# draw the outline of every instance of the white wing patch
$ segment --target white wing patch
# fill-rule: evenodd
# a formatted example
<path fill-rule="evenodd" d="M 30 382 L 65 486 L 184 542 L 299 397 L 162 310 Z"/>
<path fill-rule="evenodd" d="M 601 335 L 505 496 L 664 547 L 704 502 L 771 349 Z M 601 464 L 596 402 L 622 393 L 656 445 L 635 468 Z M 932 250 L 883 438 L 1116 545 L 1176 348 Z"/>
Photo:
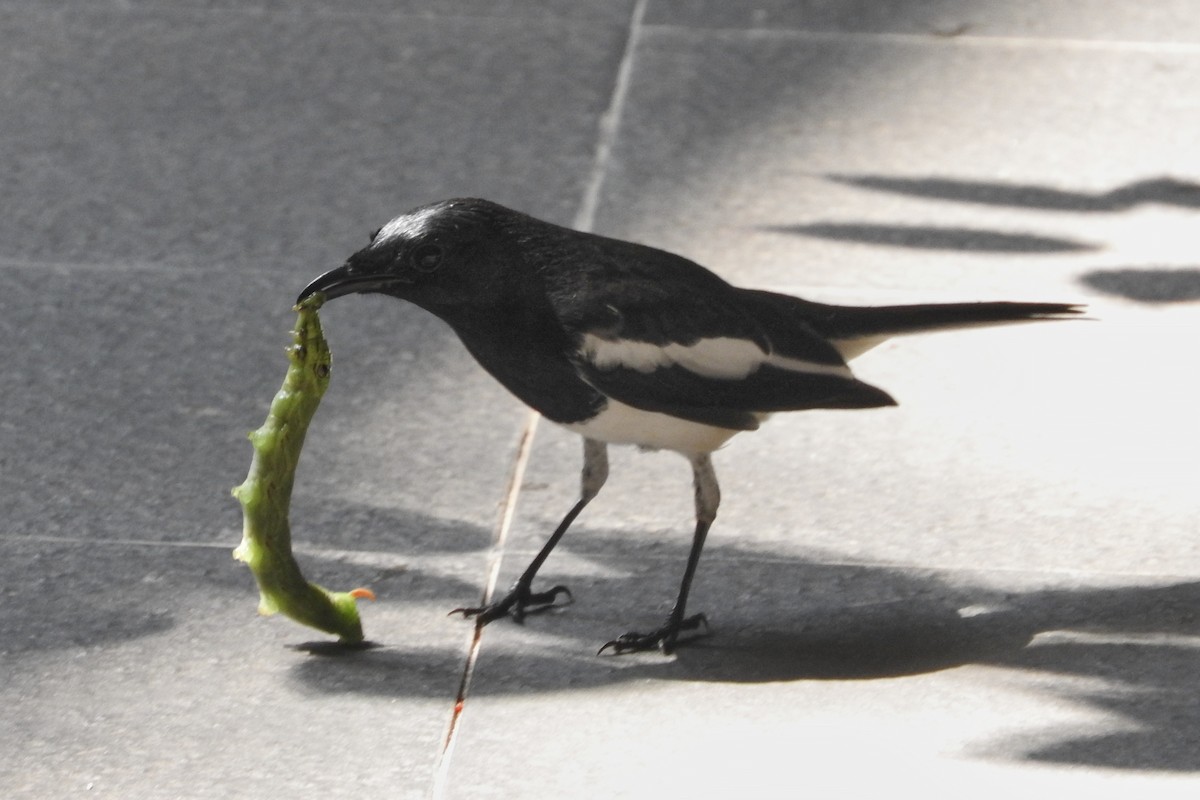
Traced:
<path fill-rule="evenodd" d="M 677 366 L 703 377 L 724 380 L 742 380 L 766 365 L 794 372 L 852 377 L 849 368 L 844 365 L 822 364 L 765 352 L 753 341 L 734 337 L 717 337 L 701 339 L 690 345 L 675 343 L 663 345 L 631 340 L 610 340 L 591 334 L 584 334 L 581 354 L 599 369 L 625 368 L 648 374 L 658 369 Z"/>
<path fill-rule="evenodd" d="M 641 410 L 609 398 L 605 406 L 596 416 L 579 423 L 559 423 L 561 427 L 589 438 L 614 444 L 631 444 L 650 450 L 670 450 L 687 454 L 707 453 L 716 450 L 740 431 L 682 419 L 665 413 Z M 758 413 L 754 415 L 760 423 L 770 417 L 769 413 Z"/>

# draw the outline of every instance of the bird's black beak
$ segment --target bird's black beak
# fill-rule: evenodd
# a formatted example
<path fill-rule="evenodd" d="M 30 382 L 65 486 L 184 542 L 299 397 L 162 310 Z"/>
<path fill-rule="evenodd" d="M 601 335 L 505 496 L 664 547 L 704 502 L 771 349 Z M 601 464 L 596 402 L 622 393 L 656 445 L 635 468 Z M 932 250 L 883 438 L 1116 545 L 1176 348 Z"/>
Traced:
<path fill-rule="evenodd" d="M 322 292 L 327 300 L 344 295 L 356 293 L 378 291 L 391 282 L 386 278 L 376 275 L 351 274 L 346 264 L 319 276 L 304 288 L 297 299 L 297 304 L 318 292 Z"/>

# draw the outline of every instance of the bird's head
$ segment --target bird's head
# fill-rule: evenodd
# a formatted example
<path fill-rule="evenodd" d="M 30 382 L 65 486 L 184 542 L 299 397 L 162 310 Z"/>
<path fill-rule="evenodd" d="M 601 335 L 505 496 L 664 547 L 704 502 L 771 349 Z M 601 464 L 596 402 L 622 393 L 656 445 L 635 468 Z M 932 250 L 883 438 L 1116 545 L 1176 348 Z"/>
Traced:
<path fill-rule="evenodd" d="M 353 293 L 380 293 L 404 299 L 433 310 L 491 304 L 502 298 L 508 289 L 521 284 L 511 273 L 522 268 L 523 258 L 508 231 L 513 221 L 524 217 L 486 200 L 454 199 L 423 206 L 396 217 L 373 233 L 369 245 L 355 253 L 341 266 L 314 279 L 300 294 L 298 302 L 317 292 L 324 293 L 326 300 Z"/>

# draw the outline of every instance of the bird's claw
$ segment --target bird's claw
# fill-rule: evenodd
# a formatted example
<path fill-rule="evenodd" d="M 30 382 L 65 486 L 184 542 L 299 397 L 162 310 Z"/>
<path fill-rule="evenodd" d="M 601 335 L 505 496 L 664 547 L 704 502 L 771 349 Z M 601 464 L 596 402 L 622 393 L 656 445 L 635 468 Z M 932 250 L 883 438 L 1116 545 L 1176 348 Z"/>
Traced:
<path fill-rule="evenodd" d="M 514 585 L 506 595 L 496 602 L 476 607 L 462 607 L 451 610 L 448 615 L 460 614 L 467 619 L 475 619 L 479 625 L 485 625 L 499 618 L 510 616 L 518 623 L 522 622 L 526 614 L 540 612 L 554 605 L 557 598 L 561 595 L 565 595 L 569 602 L 573 602 L 573 597 L 569 589 L 563 585 L 556 585 L 547 590 L 539 592 L 531 592 L 529 588 L 518 583 Z"/>
<path fill-rule="evenodd" d="M 660 628 L 649 633 L 629 632 L 607 642 L 598 650 L 597 655 L 601 655 L 610 648 L 618 655 L 625 653 L 659 649 L 665 654 L 673 652 L 681 632 L 694 630 L 703 626 L 704 632 L 700 635 L 706 635 L 710 632 L 706 616 L 702 613 L 677 620 L 669 617 L 667 623 Z"/>

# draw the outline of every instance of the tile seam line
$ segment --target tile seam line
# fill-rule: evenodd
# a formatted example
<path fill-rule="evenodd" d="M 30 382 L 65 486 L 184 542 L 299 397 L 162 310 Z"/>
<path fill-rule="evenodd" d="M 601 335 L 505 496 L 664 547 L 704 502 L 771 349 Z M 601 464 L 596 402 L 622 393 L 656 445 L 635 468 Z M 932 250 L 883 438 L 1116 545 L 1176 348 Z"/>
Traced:
<path fill-rule="evenodd" d="M 643 26 L 643 35 L 660 37 L 737 39 L 756 40 L 770 39 L 804 41 L 851 42 L 880 42 L 926 46 L 965 47 L 1004 49 L 1051 49 L 1130 52 L 1200 54 L 1200 42 L 1100 39 L 1006 35 L 941 35 L 934 33 L 921 33 L 854 31 L 827 31 L 790 28 L 702 28 L 662 23 L 650 23 Z"/>
<path fill-rule="evenodd" d="M 594 229 L 601 192 L 604 185 L 626 104 L 632 79 L 634 59 L 645 28 L 643 21 L 649 0 L 637 0 L 632 12 L 629 31 L 617 70 L 609 103 L 599 120 L 597 137 L 591 167 L 578 210 L 573 221 L 573 227 L 578 230 L 590 232 Z"/>
<path fill-rule="evenodd" d="M 814 558 L 803 561 L 802 567 L 882 569 L 907 572 L 925 572 L 949 575 L 968 574 L 1038 575 L 1083 578 L 1140 578 L 1191 581 L 1196 579 L 1196 573 L 1142 570 L 1110 570 L 1067 567 L 1022 567 L 1014 566 L 976 567 L 943 563 L 906 562 L 883 559 Z M 781 556 L 759 555 L 736 556 L 715 554 L 705 562 L 728 564 L 793 565 L 796 560 Z M 651 555 L 638 555 L 640 561 L 659 564 L 678 564 L 682 555 Z M 571 551 L 568 555 L 583 559 L 601 560 L 614 557 L 614 553 L 604 552 Z M 538 552 L 536 548 L 509 551 L 510 555 L 522 554 L 531 556 Z"/>
<path fill-rule="evenodd" d="M 79 536 L 59 536 L 39 534 L 25 535 L 0 534 L 0 543 L 7 544 L 32 542 L 50 544 L 58 544 L 81 545 L 91 547 L 122 547 L 211 550 L 216 549 L 227 549 L 232 550 L 236 543 L 230 542 L 214 542 L 173 540 L 152 540 L 129 538 L 115 538 L 95 539 Z M 355 552 L 353 551 L 337 551 L 341 552 Z"/>
<path fill-rule="evenodd" d="M 6 271 L 39 270 L 59 275 L 93 274 L 104 275 L 119 275 L 129 273 L 147 273 L 174 280 L 187 280 L 215 270 L 235 271 L 239 274 L 267 278 L 288 277 L 290 268 L 263 266 L 250 259 L 243 267 L 233 263 L 209 264 L 186 264 L 166 262 L 134 261 L 42 261 L 34 259 L 17 259 L 0 256 L 0 274 Z M 776 281 L 758 285 L 754 288 L 795 294 L 830 295 L 830 302 L 837 302 L 833 294 L 849 292 L 855 297 L 896 297 L 919 296 L 927 298 L 931 287 L 923 286 L 902 287 L 885 285 L 874 286 L 828 283 L 812 283 L 788 281 Z M 943 292 L 948 299 L 962 299 L 951 292 Z"/>
<path fill-rule="evenodd" d="M 91 548 L 130 548 L 151 549 L 232 550 L 236 547 L 238 539 L 233 538 L 223 541 L 158 540 L 131 538 L 106 538 L 96 539 L 83 536 L 65 536 L 45 534 L 0 534 L 0 546 L 22 543 L 57 544 L 84 546 Z M 393 558 L 397 556 L 395 549 L 363 549 L 339 547 L 323 547 L 318 544 L 293 541 L 293 551 L 297 554 L 310 557 L 345 560 L 372 556 Z M 242 536 L 239 528 L 236 536 Z"/>
<path fill-rule="evenodd" d="M 504 545 L 508 538 L 534 439 L 540 418 L 538 414 L 531 409 L 522 428 L 505 495 L 502 502 L 491 554 L 488 559 L 485 582 L 481 605 L 486 605 L 494 595 L 504 557 Z M 470 689 L 482 643 L 483 625 L 477 622 L 472 628 L 458 688 L 452 710 L 434 768 L 430 796 L 439 800 L 446 795 L 449 769 L 457 742 L 461 718 Z"/>
<path fill-rule="evenodd" d="M 592 162 L 573 224 L 577 230 L 591 231 L 594 226 L 597 208 L 631 82 L 634 57 L 640 39 L 648 0 L 636 0 L 630 16 L 629 29 L 619 62 L 609 102 L 598 121 L 596 141 Z M 524 426 L 498 525 L 493 556 L 490 560 L 483 604 L 489 602 L 494 592 L 505 553 L 504 549 L 514 517 L 540 416 L 531 410 Z M 460 722 L 471 688 L 482 642 L 483 625 L 475 625 L 459 688 L 446 733 L 435 767 L 430 794 L 434 800 L 442 800 L 448 791 L 449 773 L 461 728 Z"/>
<path fill-rule="evenodd" d="M 0 270 L 18 270 L 35 269 L 62 272 L 78 272 L 82 271 L 116 273 L 135 272 L 162 272 L 166 274 L 185 273 L 192 270 L 211 269 L 211 265 L 187 265 L 179 263 L 116 259 L 95 261 L 49 260 L 18 258 L 0 256 Z M 268 268 L 258 267 L 265 273 L 271 272 Z M 250 265 L 249 270 L 256 269 Z"/>
<path fill-rule="evenodd" d="M 1190 573 L 1142 570 L 1101 570 L 1061 567 L 991 567 L 985 568 L 946 564 L 892 561 L 883 559 L 814 558 L 805 562 L 805 566 L 818 567 L 877 568 L 957 574 L 973 574 L 987 572 L 1006 574 L 1067 576 L 1072 577 L 1147 578 L 1169 580 L 1194 580 L 1196 576 Z M 69 536 L 0 534 L 0 546 L 31 543 L 76 545 L 100 548 L 116 548 L 121 547 L 211 550 L 233 549 L 231 542 L 214 542 L 162 541 L 135 539 L 93 539 Z M 790 564 L 792 559 L 765 555 L 726 556 L 714 553 L 710 561 L 723 563 Z M 352 556 L 375 552 L 335 548 L 329 549 L 297 545 L 297 552 L 333 556 Z M 658 563 L 671 564 L 678 562 L 679 555 L 658 556 L 653 554 L 638 557 Z M 576 557 L 600 559 L 613 554 L 600 551 L 578 551 L 569 554 Z M 538 551 L 535 547 L 509 551 L 509 554 L 532 555 Z M 390 556 L 393 551 L 376 551 Z"/>
<path fill-rule="evenodd" d="M 168 16 L 218 19 L 222 17 L 307 19 L 320 20 L 416 20 L 426 22 L 454 22 L 488 24 L 505 23 L 517 26 L 525 26 L 532 22 L 543 22 L 548 24 L 575 25 L 604 24 L 604 19 L 584 16 L 550 16 L 531 14 L 506 15 L 498 14 L 457 14 L 396 10 L 330 10 L 326 8 L 292 9 L 231 7 L 213 8 L 197 6 L 162 6 L 124 0 L 114 0 L 111 5 L 90 7 L 77 11 L 38 4 L 0 4 L 0 11 L 25 13 L 59 17 L 84 13 L 100 16 Z"/>

